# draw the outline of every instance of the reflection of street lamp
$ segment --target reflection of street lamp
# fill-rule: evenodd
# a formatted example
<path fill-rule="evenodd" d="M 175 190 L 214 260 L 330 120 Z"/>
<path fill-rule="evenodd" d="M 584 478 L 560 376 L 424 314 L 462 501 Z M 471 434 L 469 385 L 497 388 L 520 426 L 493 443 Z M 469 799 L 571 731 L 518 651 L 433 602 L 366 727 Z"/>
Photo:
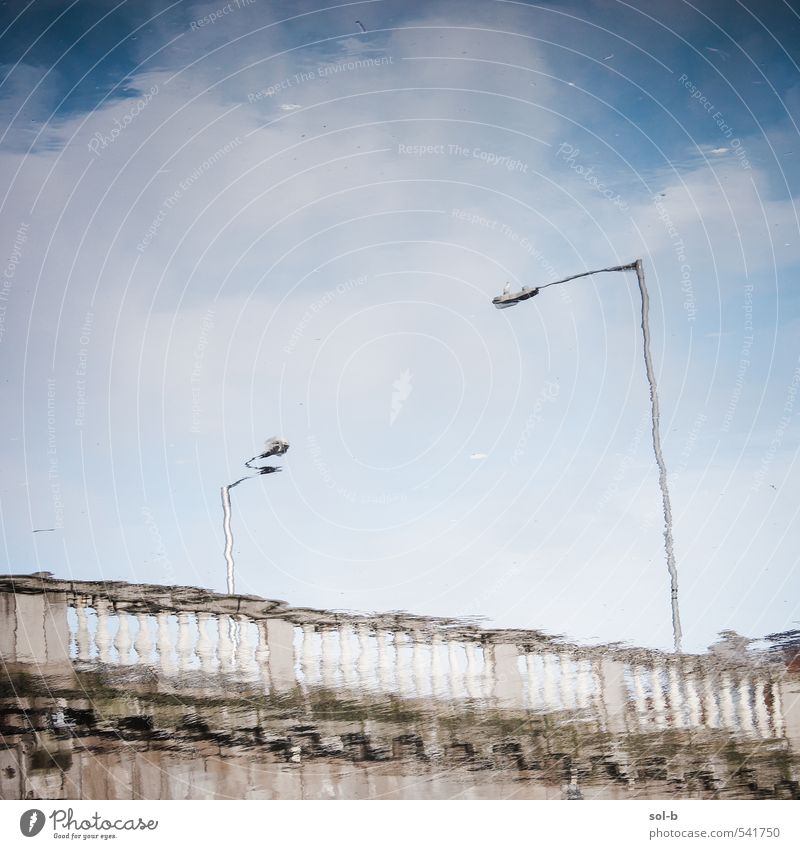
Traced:
<path fill-rule="evenodd" d="M 641 298 L 641 322 L 645 365 L 650 391 L 651 406 L 652 440 L 654 452 L 659 471 L 659 484 L 661 489 L 665 528 L 664 535 L 667 566 L 670 578 L 672 620 L 675 652 L 680 654 L 682 635 L 678 604 L 678 585 L 672 531 L 672 514 L 667 482 L 667 472 L 662 452 L 659 426 L 660 416 L 656 382 L 650 349 L 649 314 L 649 298 L 645 283 L 642 261 L 638 260 L 630 263 L 578 274 L 534 288 L 523 288 L 519 293 L 510 293 L 507 286 L 503 294 L 493 299 L 492 303 L 499 309 L 508 308 L 537 295 L 542 289 L 594 274 L 605 272 L 636 270 Z"/>
<path fill-rule="evenodd" d="M 245 462 L 245 466 L 254 470 L 254 474 L 243 477 L 231 484 L 223 486 L 221 490 L 224 517 L 223 522 L 226 542 L 225 547 L 225 557 L 227 565 L 227 594 L 234 594 L 234 575 L 233 542 L 231 527 L 231 511 L 230 490 L 247 479 L 262 475 L 280 471 L 281 467 L 271 466 L 252 466 L 254 462 L 262 460 L 272 456 L 282 456 L 289 450 L 289 443 L 279 438 L 274 438 L 265 442 L 265 451 Z"/>

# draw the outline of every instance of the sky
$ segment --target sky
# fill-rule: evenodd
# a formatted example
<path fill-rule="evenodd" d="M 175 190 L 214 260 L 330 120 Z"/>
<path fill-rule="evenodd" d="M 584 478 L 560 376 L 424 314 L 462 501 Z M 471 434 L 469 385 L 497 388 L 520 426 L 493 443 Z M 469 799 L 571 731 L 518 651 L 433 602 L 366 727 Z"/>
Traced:
<path fill-rule="evenodd" d="M 800 615 L 797 561 L 800 382 L 800 220 L 795 199 L 800 189 L 800 7 L 784 2 L 576 0 L 572 2 L 350 2 L 18 0 L 0 5 L 0 349 L 2 400 L 0 515 L 6 572 L 226 588 L 220 488 L 248 472 L 242 464 L 275 435 L 291 443 L 280 473 L 246 481 L 231 492 L 237 591 L 311 607 L 481 617 L 487 626 L 537 629 L 585 643 L 617 642 L 669 649 L 672 644 L 669 587 L 635 274 L 608 272 L 549 289 L 513 309 L 496 311 L 490 301 L 508 281 L 514 290 L 641 258 L 650 296 L 650 327 L 671 502 L 685 650 L 702 651 L 726 628 L 753 638 L 797 627 Z"/>

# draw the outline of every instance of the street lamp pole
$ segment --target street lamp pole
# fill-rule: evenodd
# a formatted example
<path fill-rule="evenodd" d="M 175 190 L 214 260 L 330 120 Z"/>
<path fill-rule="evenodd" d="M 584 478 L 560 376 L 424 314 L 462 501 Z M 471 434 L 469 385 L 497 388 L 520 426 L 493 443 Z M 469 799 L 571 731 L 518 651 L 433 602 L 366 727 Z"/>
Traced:
<path fill-rule="evenodd" d="M 581 273 L 534 288 L 525 287 L 518 293 L 505 292 L 491 301 L 499 309 L 507 308 L 538 295 L 542 289 L 599 273 L 635 270 L 641 298 L 641 322 L 645 367 L 650 391 L 652 444 L 659 472 L 659 485 L 662 497 L 665 550 L 670 584 L 672 622 L 675 654 L 680 654 L 682 635 L 678 599 L 678 580 L 672 529 L 673 520 L 669 493 L 667 472 L 662 450 L 660 432 L 660 408 L 650 346 L 649 313 L 649 297 L 645 282 L 642 259 L 630 263 Z"/>
<path fill-rule="evenodd" d="M 271 466 L 254 466 L 253 463 L 263 460 L 271 456 L 282 456 L 289 450 L 289 443 L 279 438 L 274 438 L 265 442 L 265 451 L 245 462 L 245 466 L 254 470 L 254 474 L 247 475 L 232 483 L 221 487 L 221 495 L 223 510 L 223 526 L 225 537 L 225 556 L 227 568 L 227 591 L 230 596 L 235 592 L 233 546 L 233 538 L 231 528 L 231 507 L 230 490 L 245 480 L 263 475 L 281 471 L 281 467 Z"/>

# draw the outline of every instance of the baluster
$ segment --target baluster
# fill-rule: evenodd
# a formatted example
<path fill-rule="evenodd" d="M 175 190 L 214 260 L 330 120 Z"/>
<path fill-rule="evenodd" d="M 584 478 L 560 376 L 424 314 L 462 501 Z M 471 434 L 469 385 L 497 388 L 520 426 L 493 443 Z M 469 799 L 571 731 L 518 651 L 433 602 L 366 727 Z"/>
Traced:
<path fill-rule="evenodd" d="M 461 699 L 463 694 L 463 677 L 461 673 L 458 651 L 462 644 L 454 640 L 447 640 L 447 650 L 450 685 L 450 694 L 453 699 Z"/>
<path fill-rule="evenodd" d="M 425 674 L 420 642 L 420 631 L 416 630 L 413 634 L 412 651 L 412 663 L 415 697 L 420 698 L 426 690 L 425 685 Z"/>
<path fill-rule="evenodd" d="M 495 668 L 493 646 L 484 642 L 481 645 L 483 657 L 483 682 L 482 695 L 487 704 L 491 703 L 494 699 L 495 681 Z"/>
<path fill-rule="evenodd" d="M 303 623 L 302 628 L 303 642 L 301 656 L 301 666 L 306 687 L 312 686 L 318 683 L 315 666 L 315 656 L 312 643 L 314 628 L 312 624 L 308 623 Z"/>
<path fill-rule="evenodd" d="M 669 663 L 668 668 L 669 696 L 670 708 L 673 727 L 681 728 L 685 726 L 683 714 L 683 697 L 681 692 L 680 683 L 678 676 L 678 670 L 675 663 Z"/>
<path fill-rule="evenodd" d="M 552 654 L 548 652 L 542 655 L 543 687 L 543 699 L 546 711 L 551 711 L 557 709 L 559 700 L 557 695 L 554 665 L 554 658 Z"/>
<path fill-rule="evenodd" d="M 759 735 L 763 738 L 770 738 L 769 717 L 766 701 L 766 681 L 760 676 L 755 685 L 754 701 L 756 725 Z"/>
<path fill-rule="evenodd" d="M 635 707 L 639 727 L 645 730 L 648 724 L 648 713 L 645 689 L 643 682 L 645 671 L 641 665 L 633 665 L 632 672 Z"/>
<path fill-rule="evenodd" d="M 729 728 L 735 728 L 735 722 L 734 705 L 732 695 L 731 679 L 728 673 L 722 673 L 721 678 L 720 703 L 720 709 L 723 726 Z"/>
<path fill-rule="evenodd" d="M 600 725 L 601 729 L 606 730 L 605 713 L 605 707 L 603 699 L 603 689 L 599 669 L 600 669 L 601 659 L 593 656 L 589 660 L 589 666 L 588 673 L 591 684 L 592 701 L 593 705 L 594 713 Z"/>
<path fill-rule="evenodd" d="M 335 676 L 336 666 L 332 654 L 332 649 L 330 637 L 330 629 L 323 626 L 320 632 L 321 649 L 320 656 L 321 668 L 323 685 L 328 689 L 335 689 Z"/>
<path fill-rule="evenodd" d="M 169 631 L 168 614 L 162 611 L 157 614 L 157 649 L 161 668 L 165 674 L 169 675 L 173 674 L 175 670 L 175 666 L 172 655 L 172 645 Z"/>
<path fill-rule="evenodd" d="M 651 670 L 652 690 L 652 696 L 655 724 L 657 728 L 662 729 L 666 728 L 667 724 L 666 715 L 666 705 L 664 697 L 662 675 L 663 671 L 663 667 L 661 663 L 655 662 Z"/>
<path fill-rule="evenodd" d="M 258 671 L 255 659 L 255 654 L 250 634 L 251 619 L 243 614 L 237 614 L 235 618 L 239 637 L 235 655 L 235 666 L 236 672 L 243 680 L 250 681 L 257 677 Z"/>
<path fill-rule="evenodd" d="M 391 671 L 390 650 L 387 644 L 387 632 L 380 629 L 376 629 L 377 658 L 378 668 L 378 677 L 381 689 L 388 692 L 391 688 Z"/>
<path fill-rule="evenodd" d="M 303 668 L 303 652 L 305 640 L 305 636 L 302 625 L 298 623 L 292 623 L 292 650 L 294 665 L 292 672 L 292 676 L 297 686 L 304 687 L 307 685 Z M 270 678 L 274 687 L 277 682 L 272 662 L 270 668 Z"/>
<path fill-rule="evenodd" d="M 707 668 L 702 671 L 703 682 L 702 680 L 702 706 L 704 717 L 704 723 L 707 727 L 714 728 L 720 728 L 720 715 L 716 690 L 713 679 L 713 669 Z"/>
<path fill-rule="evenodd" d="M 591 703 L 591 694 L 589 670 L 585 659 L 582 657 L 576 665 L 576 674 L 577 678 L 576 685 L 576 695 L 578 708 L 582 711 L 586 711 L 590 709 Z"/>
<path fill-rule="evenodd" d="M 177 614 L 178 626 L 178 638 L 176 644 L 176 650 L 178 658 L 178 667 L 180 671 L 188 671 L 192 665 L 192 647 L 189 623 L 189 613 L 182 611 Z"/>
<path fill-rule="evenodd" d="M 530 710 L 536 709 L 538 702 L 537 684 L 535 670 L 535 655 L 531 652 L 526 652 L 525 656 L 526 672 L 526 683 L 527 705 Z"/>
<path fill-rule="evenodd" d="M 372 663 L 369 646 L 369 627 L 365 624 L 359 623 L 356 629 L 359 651 L 357 667 L 359 683 L 362 688 L 371 689 L 374 687 L 374 681 L 371 673 Z"/>
<path fill-rule="evenodd" d="M 686 690 L 686 699 L 688 710 L 688 722 L 689 726 L 694 728 L 701 725 L 701 704 L 698 692 L 693 669 L 687 668 L 684 673 L 684 682 Z"/>
<path fill-rule="evenodd" d="M 591 665 L 584 655 L 581 659 L 580 665 L 581 669 L 578 678 L 578 703 L 582 711 L 590 712 L 592 705 L 592 682 Z"/>
<path fill-rule="evenodd" d="M 467 660 L 466 673 L 466 688 L 469 698 L 476 699 L 480 697 L 479 676 L 477 650 L 477 644 L 473 642 L 468 642 L 465 646 Z"/>
<path fill-rule="evenodd" d="M 558 660 L 559 677 L 558 680 L 558 690 L 559 696 L 563 709 L 567 710 L 575 708 L 574 689 L 574 680 L 571 673 L 572 664 L 571 659 L 566 652 L 560 652 L 557 654 Z"/>
<path fill-rule="evenodd" d="M 742 674 L 739 678 L 737 689 L 738 691 L 738 714 L 740 726 L 745 733 L 753 733 L 755 729 L 753 710 L 751 703 L 751 693 L 750 682 L 747 676 Z"/>
<path fill-rule="evenodd" d="M 775 737 L 783 737 L 785 730 L 785 723 L 783 714 L 782 701 L 779 682 L 772 682 L 771 692 L 772 696 L 772 717 Z"/>
<path fill-rule="evenodd" d="M 97 625 L 95 638 L 98 651 L 98 656 L 101 663 L 107 664 L 111 662 L 111 638 L 109 624 L 109 615 L 110 603 L 105 599 L 95 599 L 95 606 Z"/>
<path fill-rule="evenodd" d="M 411 660 L 410 643 L 411 641 L 408 632 L 404 632 L 396 631 L 394 639 L 397 657 L 397 661 L 398 685 L 400 692 L 404 698 L 409 698 L 414 696 L 414 689 L 412 673 L 410 668 Z M 401 643 L 399 640 L 402 634 L 403 639 Z"/>
<path fill-rule="evenodd" d="M 88 627 L 88 619 L 86 610 L 87 602 L 85 598 L 76 599 L 75 607 L 77 620 L 76 647 L 77 657 L 79 661 L 89 661 L 91 656 L 91 650 L 90 635 Z"/>
<path fill-rule="evenodd" d="M 214 648 L 213 643 L 208 631 L 209 624 L 213 617 L 212 614 L 205 612 L 197 612 L 196 616 L 197 630 L 198 634 L 195 651 L 199 659 L 201 669 L 207 675 L 213 673 L 214 669 Z"/>
<path fill-rule="evenodd" d="M 255 620 L 257 638 L 257 642 L 255 652 L 255 659 L 257 670 L 265 686 L 267 693 L 270 688 L 269 673 L 269 649 L 267 629 L 267 623 L 265 619 Z"/>
<path fill-rule="evenodd" d="M 132 644 L 130 636 L 129 623 L 128 615 L 125 609 L 116 609 L 118 624 L 117 633 L 114 641 L 114 645 L 117 651 L 120 665 L 128 665 L 130 662 L 130 655 Z"/>
<path fill-rule="evenodd" d="M 399 695 L 402 687 L 402 661 L 401 657 L 402 645 L 400 639 L 400 632 L 392 629 L 386 631 L 387 645 L 387 652 L 389 664 L 389 685 L 392 693 Z"/>
<path fill-rule="evenodd" d="M 231 638 L 232 624 L 230 616 L 224 614 L 217 617 L 217 654 L 219 662 L 219 669 L 221 673 L 230 673 L 233 666 L 233 660 L 234 646 Z"/>
<path fill-rule="evenodd" d="M 348 622 L 340 625 L 337 631 L 339 644 L 339 660 L 342 679 L 346 687 L 352 686 L 354 682 L 354 672 L 352 650 L 351 642 L 353 634 L 353 628 Z"/>
<path fill-rule="evenodd" d="M 442 637 L 438 632 L 431 635 L 431 651 L 430 668 L 432 687 L 432 691 L 434 698 L 442 698 L 445 694 L 445 689 L 441 655 Z"/>
<path fill-rule="evenodd" d="M 136 613 L 137 631 L 134 647 L 137 655 L 137 663 L 141 665 L 148 665 L 151 660 L 152 651 L 153 647 L 150 633 L 149 622 L 149 615 L 143 612 Z"/>

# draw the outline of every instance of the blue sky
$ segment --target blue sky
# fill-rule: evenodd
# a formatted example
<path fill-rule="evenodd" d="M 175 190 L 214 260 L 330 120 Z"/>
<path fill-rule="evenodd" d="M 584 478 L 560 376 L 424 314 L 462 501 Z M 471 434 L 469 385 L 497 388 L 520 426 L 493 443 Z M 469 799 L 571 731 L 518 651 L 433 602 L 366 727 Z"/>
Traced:
<path fill-rule="evenodd" d="M 0 177 L 4 267 L 0 305 L 3 409 L 1 513 L 4 551 L 11 572 L 49 570 L 60 576 L 197 584 L 222 590 L 225 578 L 219 490 L 274 433 L 291 441 L 282 474 L 246 482 L 232 492 L 238 590 L 309 606 L 483 616 L 496 625 L 536 628 L 582 640 L 671 646 L 667 577 L 634 275 L 611 273 L 555 288 L 512 310 L 496 312 L 489 302 L 507 280 L 519 287 L 642 257 L 651 294 L 651 320 L 687 650 L 701 650 L 727 627 L 753 637 L 794 627 L 800 617 L 796 563 L 799 348 L 798 343 L 798 14 L 783 2 L 400 3 L 386 0 L 321 7 L 297 3 L 34 3 L 3 6 Z"/>

